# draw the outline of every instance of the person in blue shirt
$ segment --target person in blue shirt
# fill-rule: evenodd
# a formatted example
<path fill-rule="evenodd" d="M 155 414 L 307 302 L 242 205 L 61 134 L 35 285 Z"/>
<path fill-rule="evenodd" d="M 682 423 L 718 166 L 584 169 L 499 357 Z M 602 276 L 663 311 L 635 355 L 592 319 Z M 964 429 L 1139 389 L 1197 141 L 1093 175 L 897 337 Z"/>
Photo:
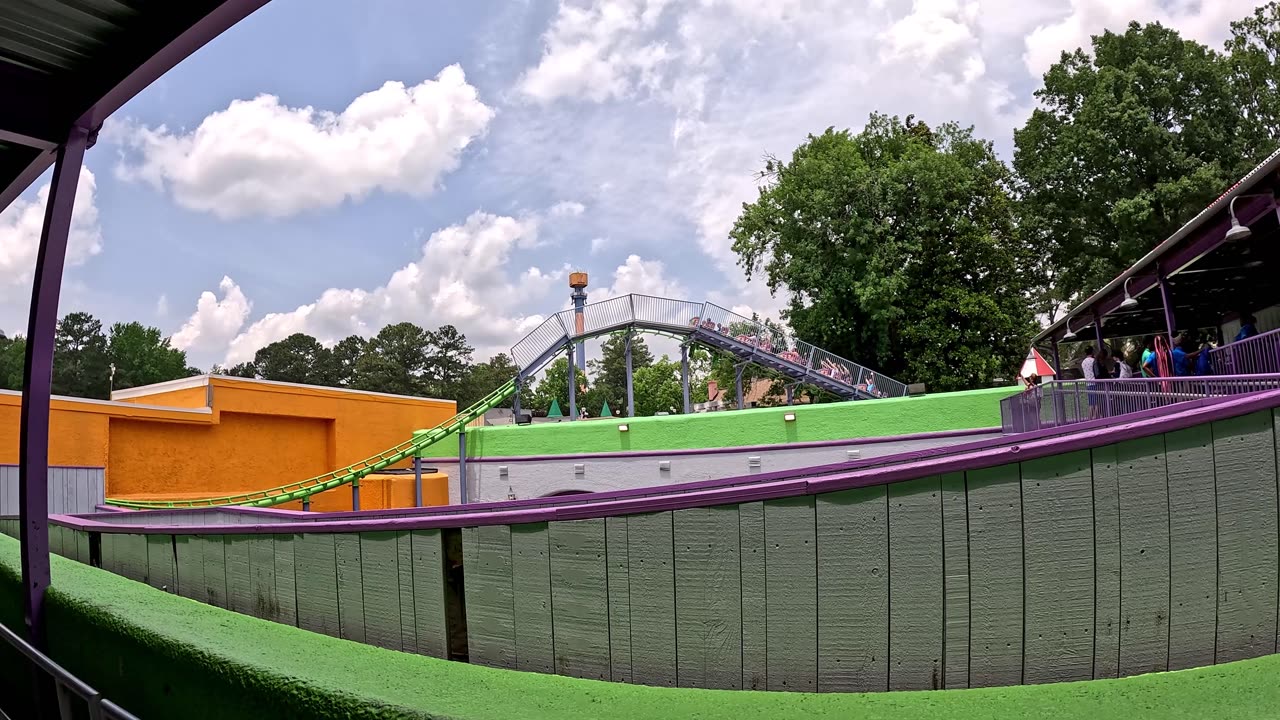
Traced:
<path fill-rule="evenodd" d="M 1149 378 L 1157 377 L 1159 374 L 1157 358 L 1156 352 L 1154 348 L 1155 343 L 1154 336 L 1149 336 L 1145 339 L 1144 348 L 1141 357 L 1140 371 L 1142 377 Z"/>
<path fill-rule="evenodd" d="M 1241 318 L 1241 326 L 1234 340 L 1236 342 L 1244 340 L 1257 335 L 1256 322 L 1256 318 L 1250 314 L 1244 314 Z"/>
<path fill-rule="evenodd" d="M 1195 374 L 1199 376 L 1208 376 L 1213 374 L 1210 351 L 1212 350 L 1212 346 L 1204 342 L 1201 346 L 1198 357 L 1195 364 Z"/>
<path fill-rule="evenodd" d="M 1190 338 L 1184 333 L 1174 339 L 1171 354 L 1171 363 L 1174 376 L 1189 376 L 1194 367 L 1194 363 L 1202 351 L 1199 350 L 1188 354 L 1184 349 L 1184 345 L 1191 345 Z"/>

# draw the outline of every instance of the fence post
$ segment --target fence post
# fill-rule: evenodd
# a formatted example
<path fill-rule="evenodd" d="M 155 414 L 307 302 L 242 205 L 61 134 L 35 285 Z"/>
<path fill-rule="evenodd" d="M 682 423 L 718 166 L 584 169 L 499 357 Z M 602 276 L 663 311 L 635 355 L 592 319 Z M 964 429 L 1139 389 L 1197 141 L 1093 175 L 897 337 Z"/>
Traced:
<path fill-rule="evenodd" d="M 422 466 L 421 458 L 415 454 L 413 461 L 413 466 L 415 481 L 415 507 L 422 507 L 423 503 Z"/>

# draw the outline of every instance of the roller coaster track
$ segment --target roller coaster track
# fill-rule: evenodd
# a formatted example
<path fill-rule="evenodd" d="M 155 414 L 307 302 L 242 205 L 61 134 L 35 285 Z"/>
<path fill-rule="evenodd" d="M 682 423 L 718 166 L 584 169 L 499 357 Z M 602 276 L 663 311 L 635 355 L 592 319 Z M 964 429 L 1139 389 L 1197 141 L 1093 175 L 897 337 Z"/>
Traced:
<path fill-rule="evenodd" d="M 906 395 L 905 385 L 791 336 L 784 328 L 750 319 L 715 305 L 633 294 L 586 305 L 580 325 L 574 311 L 568 310 L 554 314 L 512 347 L 512 356 L 520 370 L 517 376 L 478 402 L 426 432 L 367 459 L 315 477 L 255 492 L 196 499 L 145 500 L 107 499 L 107 504 L 134 509 L 234 506 L 269 507 L 310 498 L 316 494 L 347 485 L 410 458 L 426 448 L 458 432 L 487 411 L 503 403 L 547 363 L 574 344 L 592 337 L 626 331 L 640 331 L 662 334 L 729 353 L 740 362 L 757 364 L 779 373 L 795 384 L 808 384 L 847 399 L 871 399 Z"/>

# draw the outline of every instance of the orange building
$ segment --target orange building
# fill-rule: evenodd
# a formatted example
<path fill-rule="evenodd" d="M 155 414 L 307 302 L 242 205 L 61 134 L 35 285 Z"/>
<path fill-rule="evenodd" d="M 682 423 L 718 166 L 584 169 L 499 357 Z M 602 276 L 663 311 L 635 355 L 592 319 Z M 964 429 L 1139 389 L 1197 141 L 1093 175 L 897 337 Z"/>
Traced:
<path fill-rule="evenodd" d="M 49 464 L 104 467 L 108 498 L 153 499 L 208 497 L 254 491 L 312 477 L 365 458 L 410 438 L 414 430 L 435 426 L 455 414 L 455 402 L 222 376 L 200 376 L 115 392 L 112 401 L 54 397 L 52 405 Z M 361 509 L 412 506 L 412 477 L 372 476 L 361 481 Z M 18 462 L 20 392 L 0 391 L 0 463 Z M 350 488 L 339 488 L 313 498 L 314 510 L 350 510 Z M 447 483 L 442 474 L 424 477 L 424 486 L 432 490 Z M 429 493 L 437 499 L 448 490 Z"/>

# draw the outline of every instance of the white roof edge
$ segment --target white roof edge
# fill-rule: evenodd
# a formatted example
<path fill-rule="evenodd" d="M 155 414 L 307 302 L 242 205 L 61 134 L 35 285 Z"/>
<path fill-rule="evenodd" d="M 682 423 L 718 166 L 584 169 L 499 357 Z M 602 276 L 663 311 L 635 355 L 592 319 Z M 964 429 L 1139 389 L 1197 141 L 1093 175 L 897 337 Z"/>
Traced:
<path fill-rule="evenodd" d="M 1145 255 L 1105 286 L 1074 307 L 1062 317 L 1044 329 L 1032 339 L 1032 346 L 1051 336 L 1071 318 L 1085 308 L 1121 287 L 1126 280 L 1135 275 L 1148 264 L 1156 259 L 1171 247 L 1184 239 L 1237 197 L 1246 194 L 1253 182 L 1262 176 L 1280 167 L 1280 149 L 1277 149 L 1266 159 L 1168 238 Z"/>
<path fill-rule="evenodd" d="M 447 399 L 393 394 L 339 387 L 324 386 L 249 378 L 226 375 L 213 375 L 206 374 L 112 392 L 112 399 L 119 399 L 140 397 L 159 393 L 204 386 L 208 384 L 211 378 L 229 382 L 282 387 L 290 387 L 317 390 L 323 390 L 349 394 L 415 401 L 425 401 L 445 403 L 455 401 Z"/>
<path fill-rule="evenodd" d="M 206 407 L 196 408 L 189 408 L 154 405 L 140 403 L 122 402 L 114 400 L 106 400 L 57 395 L 52 395 L 50 399 L 79 403 L 128 409 L 141 409 L 184 413 L 206 415 L 211 414 L 212 410 Z M 21 397 L 22 391 L 0 390 L 0 395 L 14 396 Z"/>

